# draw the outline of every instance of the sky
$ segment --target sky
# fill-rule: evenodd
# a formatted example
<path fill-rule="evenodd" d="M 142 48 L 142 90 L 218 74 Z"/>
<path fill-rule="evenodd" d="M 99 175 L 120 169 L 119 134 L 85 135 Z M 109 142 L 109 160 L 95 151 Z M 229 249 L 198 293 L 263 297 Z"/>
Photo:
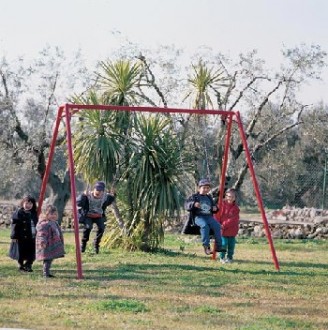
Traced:
<path fill-rule="evenodd" d="M 33 57 L 45 46 L 59 46 L 68 55 L 80 48 L 83 54 L 91 61 L 104 59 L 119 46 L 118 34 L 143 47 L 153 49 L 161 45 L 173 45 L 191 53 L 201 46 L 206 46 L 235 58 L 240 53 L 244 53 L 256 49 L 259 55 L 272 67 L 279 67 L 281 60 L 281 49 L 298 46 L 303 43 L 320 45 L 322 49 L 328 52 L 328 0 L 164 0 L 15 0 L 0 0 L 0 57 L 12 58 L 20 56 Z M 322 76 L 323 80 L 305 88 L 302 92 L 302 101 L 310 103 L 322 101 L 328 104 L 328 70 L 326 67 Z"/>

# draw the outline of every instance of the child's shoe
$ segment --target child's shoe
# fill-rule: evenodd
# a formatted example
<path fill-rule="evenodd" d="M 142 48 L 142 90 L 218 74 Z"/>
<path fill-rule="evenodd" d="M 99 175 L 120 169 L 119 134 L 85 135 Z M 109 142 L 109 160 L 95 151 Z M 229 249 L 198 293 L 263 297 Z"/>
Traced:
<path fill-rule="evenodd" d="M 24 267 L 26 272 L 33 272 L 33 270 L 31 266 L 29 265 L 25 265 L 25 267 Z"/>
<path fill-rule="evenodd" d="M 84 253 L 86 249 L 86 242 L 82 242 L 81 245 L 81 252 Z"/>
<path fill-rule="evenodd" d="M 210 248 L 209 246 L 205 246 L 204 244 L 203 248 L 204 246 L 204 251 L 206 255 L 210 255 L 213 254 L 213 253 Z"/>
<path fill-rule="evenodd" d="M 225 263 L 230 264 L 234 261 L 233 260 L 229 258 L 226 258 L 225 261 Z"/>
<path fill-rule="evenodd" d="M 222 258 L 219 259 L 219 260 L 221 264 L 225 264 L 226 262 L 226 260 Z"/>

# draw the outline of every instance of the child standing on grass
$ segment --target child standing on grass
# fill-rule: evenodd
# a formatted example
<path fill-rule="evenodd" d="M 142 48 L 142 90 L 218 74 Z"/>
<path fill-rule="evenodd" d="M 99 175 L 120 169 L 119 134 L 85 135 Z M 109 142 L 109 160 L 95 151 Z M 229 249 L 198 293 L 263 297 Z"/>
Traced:
<path fill-rule="evenodd" d="M 19 267 L 19 271 L 24 272 L 32 272 L 32 265 L 35 259 L 35 245 L 36 225 L 38 221 L 37 213 L 36 200 L 30 195 L 25 195 L 20 204 L 20 208 L 16 210 L 13 214 L 11 224 L 11 234 L 10 236 L 12 240 L 18 243 L 19 256 L 18 261 Z"/>
<path fill-rule="evenodd" d="M 214 203 L 213 198 L 209 195 L 211 184 L 208 179 L 200 179 L 198 186 L 198 192 L 189 197 L 185 203 L 185 209 L 191 213 L 195 220 L 195 224 L 200 227 L 200 232 L 203 246 L 205 254 L 209 255 L 213 253 L 210 247 L 210 229 L 213 232 L 215 241 L 215 250 L 218 252 L 223 252 L 227 251 L 222 247 L 221 231 L 220 224 L 217 220 L 213 218 L 213 213 L 217 213 L 218 209 Z"/>
<path fill-rule="evenodd" d="M 50 270 L 53 260 L 57 258 L 64 257 L 65 252 L 64 249 L 64 241 L 62 232 L 60 227 L 57 221 L 58 217 L 57 207 L 50 205 L 48 205 L 45 210 L 45 212 L 40 218 L 40 220 L 36 227 L 37 231 L 36 240 L 36 260 L 43 260 L 43 276 L 47 278 L 56 277 L 50 273 Z"/>
<path fill-rule="evenodd" d="M 227 249 L 227 252 L 220 252 L 220 262 L 224 264 L 227 263 L 232 263 L 235 249 L 236 241 L 236 237 L 238 233 L 239 227 L 239 216 L 240 210 L 236 202 L 236 191 L 233 189 L 228 189 L 225 194 L 225 199 L 223 200 L 220 215 L 215 215 L 221 224 L 222 236 L 222 243 L 223 247 Z"/>

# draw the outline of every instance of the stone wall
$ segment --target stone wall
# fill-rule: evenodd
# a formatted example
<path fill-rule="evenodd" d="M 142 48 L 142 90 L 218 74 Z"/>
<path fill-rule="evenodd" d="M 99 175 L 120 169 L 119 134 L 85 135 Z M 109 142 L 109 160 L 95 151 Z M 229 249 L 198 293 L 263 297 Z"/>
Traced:
<path fill-rule="evenodd" d="M 1 202 L 0 205 L 0 228 L 6 228 L 10 227 L 11 217 L 13 213 L 17 208 L 17 205 L 13 204 L 15 203 L 5 202 Z"/>
<path fill-rule="evenodd" d="M 0 202 L 0 229 L 3 228 L 8 228 L 10 227 L 11 219 L 13 213 L 18 207 L 18 201 L 16 204 L 13 202 Z M 65 210 L 62 221 L 62 228 L 67 229 L 72 228 L 72 220 L 73 218 L 72 213 L 72 209 L 70 208 L 66 210 Z"/>
<path fill-rule="evenodd" d="M 296 239 L 328 239 L 328 210 L 323 210 L 311 208 L 306 208 L 300 209 L 289 207 L 285 207 L 281 210 L 267 211 L 266 215 L 271 233 L 273 238 Z M 265 237 L 266 235 L 262 219 L 258 218 L 244 219 L 241 214 L 239 237 Z M 0 202 L 0 228 L 6 228 L 10 227 L 11 216 L 17 207 L 17 204 L 6 202 Z M 71 210 L 67 210 L 64 215 L 62 226 L 63 228 L 67 229 L 72 227 L 72 217 Z M 179 222 L 175 224 L 167 226 L 167 231 L 176 232 L 181 232 L 183 222 Z"/>
<path fill-rule="evenodd" d="M 309 208 L 300 209 L 287 206 L 280 210 L 268 211 L 266 215 L 271 233 L 273 238 L 296 239 L 304 239 L 306 238 L 311 239 L 315 238 L 320 239 L 328 239 L 328 210 Z M 249 220 L 241 220 L 240 225 L 239 236 L 244 237 L 265 237 L 265 230 L 262 219 L 253 219 Z"/>
<path fill-rule="evenodd" d="M 293 239 L 328 239 L 328 219 L 320 223 L 312 224 L 307 223 L 305 224 L 299 224 L 291 223 L 287 224 L 277 223 L 269 223 L 269 227 L 273 238 Z M 263 223 L 250 221 L 241 220 L 240 227 L 238 235 L 240 237 L 266 237 L 264 224 Z"/>

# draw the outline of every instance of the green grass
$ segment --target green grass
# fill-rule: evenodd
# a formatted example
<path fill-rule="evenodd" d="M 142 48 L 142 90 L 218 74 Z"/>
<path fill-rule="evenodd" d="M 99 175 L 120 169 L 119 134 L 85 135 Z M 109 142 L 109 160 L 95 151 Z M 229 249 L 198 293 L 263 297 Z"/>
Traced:
<path fill-rule="evenodd" d="M 9 230 L 1 229 L 0 234 L 0 327 L 38 329 L 180 329 L 184 330 L 203 329 L 275 330 L 288 329 L 303 330 L 328 329 L 328 293 L 327 284 L 328 266 L 327 241 L 307 240 L 278 240 L 274 242 L 280 266 L 280 272 L 275 269 L 268 243 L 265 239 L 239 239 L 236 248 L 236 261 L 232 264 L 224 265 L 204 255 L 200 244 L 195 237 L 167 235 L 164 249 L 157 253 L 150 254 L 139 252 L 132 253 L 119 250 L 102 250 L 99 255 L 93 254 L 90 246 L 82 258 L 83 279 L 77 279 L 77 272 L 74 239 L 73 233 L 65 233 L 66 253 L 65 258 L 55 260 L 52 269 L 57 278 L 44 280 L 41 275 L 41 262 L 34 262 L 34 273 L 22 274 L 18 272 L 16 262 L 7 257 L 9 242 Z"/>

